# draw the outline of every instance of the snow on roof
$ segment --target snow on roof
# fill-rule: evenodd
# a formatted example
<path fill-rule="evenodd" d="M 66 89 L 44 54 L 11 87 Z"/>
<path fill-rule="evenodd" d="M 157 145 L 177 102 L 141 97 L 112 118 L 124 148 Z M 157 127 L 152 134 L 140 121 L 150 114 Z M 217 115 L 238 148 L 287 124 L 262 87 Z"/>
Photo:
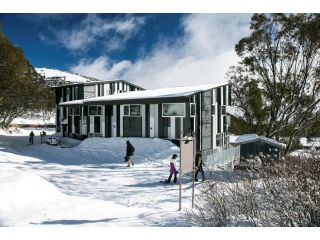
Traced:
<path fill-rule="evenodd" d="M 262 141 L 267 143 L 273 145 L 283 148 L 287 147 L 286 146 L 286 145 L 277 141 L 273 139 L 267 138 L 263 136 L 259 136 L 256 134 L 245 134 L 243 135 L 230 135 L 229 140 L 230 143 L 233 144 L 243 144 L 252 142 L 257 141 Z"/>
<path fill-rule="evenodd" d="M 35 69 L 38 73 L 46 78 L 61 77 L 65 77 L 65 81 L 68 82 L 80 83 L 91 82 L 92 80 L 76 74 L 69 73 L 67 72 L 54 69 L 40 68 L 35 68 Z"/>
<path fill-rule="evenodd" d="M 203 85 L 183 87 L 177 87 L 163 88 L 151 90 L 133 91 L 122 93 L 117 94 L 86 99 L 66 102 L 59 104 L 62 105 L 78 105 L 83 103 L 98 102 L 104 102 L 122 100 L 145 99 L 165 98 L 176 97 L 182 97 L 191 95 L 195 93 L 226 85 L 227 84 L 206 84 L 208 85 Z"/>

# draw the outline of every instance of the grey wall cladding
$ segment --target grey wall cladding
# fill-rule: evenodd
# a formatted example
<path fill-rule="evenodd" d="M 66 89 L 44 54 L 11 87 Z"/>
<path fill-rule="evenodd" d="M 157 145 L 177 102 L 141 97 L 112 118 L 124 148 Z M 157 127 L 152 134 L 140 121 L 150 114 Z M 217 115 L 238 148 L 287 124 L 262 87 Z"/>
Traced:
<path fill-rule="evenodd" d="M 202 145 L 202 150 L 212 149 L 212 129 L 211 125 L 212 119 L 211 115 L 212 95 L 212 90 L 209 90 L 202 93 L 201 102 L 201 111 L 202 115 L 201 120 L 201 125 Z"/>
<path fill-rule="evenodd" d="M 84 99 L 91 98 L 96 96 L 95 91 L 95 85 L 87 85 L 89 86 L 84 86 Z"/>

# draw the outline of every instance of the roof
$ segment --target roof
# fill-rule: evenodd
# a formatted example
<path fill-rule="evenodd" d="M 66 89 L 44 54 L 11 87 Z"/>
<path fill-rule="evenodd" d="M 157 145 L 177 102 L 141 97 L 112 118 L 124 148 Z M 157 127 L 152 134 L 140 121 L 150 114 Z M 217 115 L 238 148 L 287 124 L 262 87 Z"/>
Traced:
<path fill-rule="evenodd" d="M 263 136 L 259 136 L 256 134 L 245 134 L 243 135 L 238 135 L 240 136 L 234 135 L 230 135 L 230 137 L 229 141 L 231 144 L 235 144 L 239 145 L 253 142 L 257 141 L 261 141 L 277 147 L 284 148 L 286 147 L 286 145 L 277 141 L 273 139 L 268 138 Z"/>
<path fill-rule="evenodd" d="M 151 90 L 133 91 L 122 93 L 111 95 L 98 97 L 72 101 L 61 103 L 60 106 L 67 105 L 79 105 L 87 103 L 94 103 L 109 102 L 123 100 L 135 100 L 150 99 L 169 98 L 173 98 L 184 97 L 192 95 L 196 93 L 223 86 L 228 84 L 206 84 L 208 85 L 203 85 L 183 87 L 174 87 L 157 89 Z"/>

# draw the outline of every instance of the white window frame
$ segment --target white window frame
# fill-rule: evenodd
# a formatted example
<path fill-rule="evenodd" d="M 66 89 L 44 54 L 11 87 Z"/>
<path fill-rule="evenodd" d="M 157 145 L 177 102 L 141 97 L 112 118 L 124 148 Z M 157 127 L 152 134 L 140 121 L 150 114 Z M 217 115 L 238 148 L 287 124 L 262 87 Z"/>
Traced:
<path fill-rule="evenodd" d="M 185 103 L 163 103 L 162 106 L 162 117 L 185 117 L 186 111 Z M 166 104 L 175 105 L 177 104 L 185 106 L 183 107 L 184 111 L 183 115 L 164 115 L 164 105 Z"/>
<path fill-rule="evenodd" d="M 125 104 L 127 105 L 123 105 L 123 116 L 128 117 L 140 117 L 142 116 L 141 112 L 142 106 L 141 108 L 141 104 Z M 131 113 L 131 106 L 139 106 L 140 109 L 139 116 L 132 116 Z M 125 107 L 129 107 L 129 114 L 127 115 L 125 115 L 124 107 L 125 109 Z"/>

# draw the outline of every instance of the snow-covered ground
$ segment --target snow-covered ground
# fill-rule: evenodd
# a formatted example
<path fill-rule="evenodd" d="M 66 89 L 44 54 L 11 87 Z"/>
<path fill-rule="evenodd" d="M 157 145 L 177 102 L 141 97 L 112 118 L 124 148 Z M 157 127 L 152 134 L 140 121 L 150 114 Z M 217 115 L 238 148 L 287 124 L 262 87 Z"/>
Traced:
<path fill-rule="evenodd" d="M 33 113 L 35 112 L 30 112 L 14 119 L 11 123 L 11 126 L 15 125 L 22 126 L 45 126 L 49 125 L 50 126 L 54 126 L 55 124 L 55 111 L 53 110 L 48 112 L 41 112 Z"/>
<path fill-rule="evenodd" d="M 185 210 L 191 208 L 191 190 L 190 175 L 184 179 L 182 199 L 183 211 L 178 211 L 178 185 L 172 184 L 168 185 L 160 182 L 168 177 L 169 169 L 169 160 L 173 153 L 179 153 L 179 148 L 168 141 L 159 139 L 129 138 L 135 147 L 134 166 L 130 168 L 126 167 L 124 156 L 126 138 L 91 138 L 81 142 L 76 140 L 65 140 L 64 148 L 41 144 L 39 134 L 43 129 L 29 129 L 13 130 L 12 132 L 0 130 L 0 226 L 46 226 L 50 225 L 99 226 L 183 226 L 187 224 L 184 216 Z M 34 145 L 28 145 L 28 134 L 32 130 L 36 133 Z M 48 134 L 53 134 L 55 129 L 45 129 Z"/>

